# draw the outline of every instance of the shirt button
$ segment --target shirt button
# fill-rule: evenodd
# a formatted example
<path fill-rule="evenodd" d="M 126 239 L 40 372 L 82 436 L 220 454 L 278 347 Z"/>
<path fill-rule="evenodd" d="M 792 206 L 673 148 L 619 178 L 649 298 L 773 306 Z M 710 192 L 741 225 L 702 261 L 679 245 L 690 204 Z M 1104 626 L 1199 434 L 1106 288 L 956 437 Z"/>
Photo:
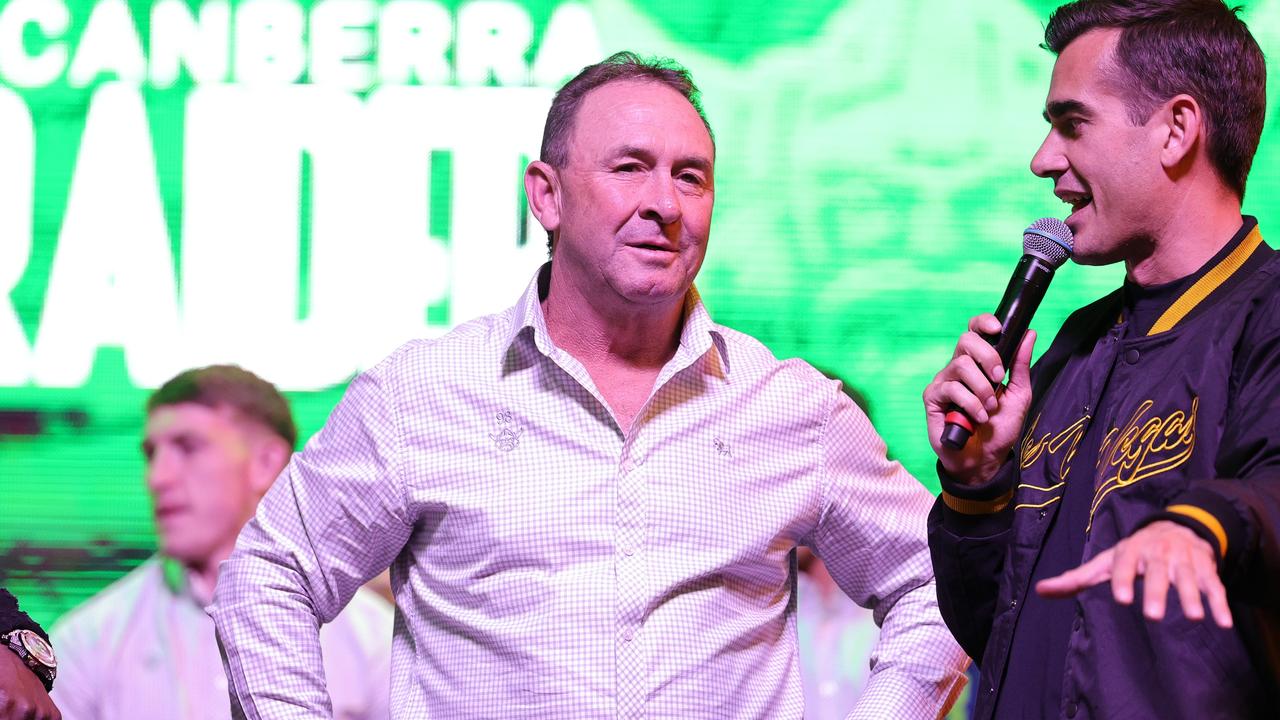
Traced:
<path fill-rule="evenodd" d="M 628 556 L 632 556 L 634 553 L 634 547 L 629 544 L 624 544 L 622 547 L 622 551 L 624 555 Z"/>
<path fill-rule="evenodd" d="M 634 638 L 635 633 L 633 629 L 629 628 L 623 631 L 623 640 L 627 642 L 631 642 Z"/>
<path fill-rule="evenodd" d="M 636 465 L 632 460 L 628 460 L 623 463 L 622 468 L 625 473 L 630 473 L 634 471 L 636 467 Z"/>
<path fill-rule="evenodd" d="M 1135 364 L 1139 361 L 1140 353 L 1137 349 L 1130 349 L 1125 354 L 1124 359 L 1129 364 Z"/>

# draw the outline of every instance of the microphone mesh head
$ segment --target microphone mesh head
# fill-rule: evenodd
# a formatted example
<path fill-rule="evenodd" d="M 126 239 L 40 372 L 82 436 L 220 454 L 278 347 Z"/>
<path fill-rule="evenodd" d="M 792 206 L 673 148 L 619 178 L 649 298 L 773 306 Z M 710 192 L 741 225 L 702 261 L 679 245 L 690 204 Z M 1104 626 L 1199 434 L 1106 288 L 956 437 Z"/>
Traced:
<path fill-rule="evenodd" d="M 1071 257 L 1073 248 L 1073 235 L 1069 227 L 1062 221 L 1056 218 L 1040 218 L 1024 231 L 1023 253 L 1034 255 L 1043 259 L 1055 269 L 1061 266 Z"/>

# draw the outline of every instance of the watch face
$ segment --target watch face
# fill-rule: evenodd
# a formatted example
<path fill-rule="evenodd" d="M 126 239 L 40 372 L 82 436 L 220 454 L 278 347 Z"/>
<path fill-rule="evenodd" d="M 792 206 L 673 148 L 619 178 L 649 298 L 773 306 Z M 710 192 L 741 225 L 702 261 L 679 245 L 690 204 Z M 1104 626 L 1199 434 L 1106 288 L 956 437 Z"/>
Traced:
<path fill-rule="evenodd" d="M 30 630 L 22 630 L 17 633 L 24 647 L 36 661 L 45 666 L 51 668 L 56 668 L 56 659 L 51 645 L 35 632 Z"/>

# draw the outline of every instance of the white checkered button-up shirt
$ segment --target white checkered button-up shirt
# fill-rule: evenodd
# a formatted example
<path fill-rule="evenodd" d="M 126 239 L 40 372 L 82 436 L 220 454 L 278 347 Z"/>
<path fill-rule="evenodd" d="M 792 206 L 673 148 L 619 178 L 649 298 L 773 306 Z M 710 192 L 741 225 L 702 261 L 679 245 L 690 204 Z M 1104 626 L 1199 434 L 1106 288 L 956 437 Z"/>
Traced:
<path fill-rule="evenodd" d="M 803 716 L 789 550 L 810 544 L 851 598 L 873 609 L 883 628 L 870 679 L 855 714 L 871 718 L 933 717 L 961 685 L 966 661 L 938 615 L 924 527 L 932 496 L 893 461 L 863 413 L 830 382 L 802 361 L 779 361 L 754 339 L 712 323 L 694 290 L 688 296 L 680 346 L 627 433 L 622 432 L 582 365 L 550 342 L 534 279 L 517 306 L 464 325 L 439 340 L 411 342 L 354 381 L 325 427 L 290 464 L 263 501 L 221 572 L 212 613 L 224 648 L 233 693 L 248 718 L 327 718 L 329 706 L 315 637 L 318 623 L 331 619 L 362 583 L 390 564 L 398 608 L 394 637 L 391 700 L 394 718 L 797 718 Z"/>

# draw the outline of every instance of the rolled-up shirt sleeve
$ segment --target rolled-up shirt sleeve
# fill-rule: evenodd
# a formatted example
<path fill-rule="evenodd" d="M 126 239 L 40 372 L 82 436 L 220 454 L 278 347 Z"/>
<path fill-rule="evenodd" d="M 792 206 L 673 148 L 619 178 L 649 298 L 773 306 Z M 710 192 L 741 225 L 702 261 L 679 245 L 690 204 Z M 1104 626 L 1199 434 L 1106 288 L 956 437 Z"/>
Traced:
<path fill-rule="evenodd" d="M 409 539 L 412 524 L 399 467 L 402 443 L 392 379 L 395 355 L 355 379 L 325 426 L 288 465 L 258 506 L 256 514 L 240 534 L 233 555 L 221 565 L 215 598 L 208 611 L 215 623 L 230 687 L 233 715 L 250 718 L 329 718 L 333 714 L 325 680 L 318 634 L 320 625 L 333 619 L 365 582 L 389 565 Z"/>
<path fill-rule="evenodd" d="M 871 674 L 850 718 L 911 717 L 937 717 L 952 704 L 963 687 L 968 659 L 940 617 L 926 533 L 926 519 L 933 500 L 931 494 L 898 463 L 887 459 L 885 445 L 861 410 L 841 394 L 836 399 L 822 438 L 827 485 L 825 504 L 812 545 L 840 587 L 856 602 L 871 609 L 882 631 L 871 658 Z"/>

